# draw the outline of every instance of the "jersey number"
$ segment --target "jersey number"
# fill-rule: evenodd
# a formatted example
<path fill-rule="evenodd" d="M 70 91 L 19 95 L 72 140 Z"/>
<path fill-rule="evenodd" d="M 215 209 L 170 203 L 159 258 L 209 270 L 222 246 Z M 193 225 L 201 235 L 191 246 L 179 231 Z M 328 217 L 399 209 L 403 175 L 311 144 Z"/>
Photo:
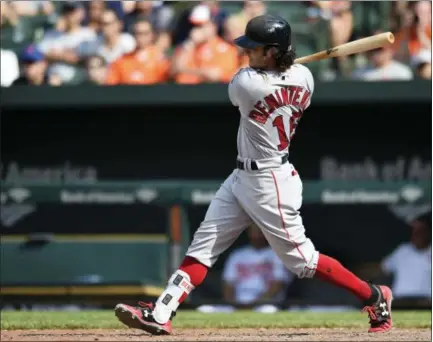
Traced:
<path fill-rule="evenodd" d="M 298 120 L 302 114 L 302 113 L 298 112 L 294 112 L 290 118 L 289 126 L 289 137 L 287 136 L 286 131 L 284 126 L 283 117 L 282 115 L 277 116 L 274 120 L 273 122 L 273 126 L 277 128 L 280 143 L 278 146 L 278 150 L 280 151 L 284 150 L 288 147 L 290 143 L 290 139 L 291 139 L 293 135 L 298 122 Z"/>

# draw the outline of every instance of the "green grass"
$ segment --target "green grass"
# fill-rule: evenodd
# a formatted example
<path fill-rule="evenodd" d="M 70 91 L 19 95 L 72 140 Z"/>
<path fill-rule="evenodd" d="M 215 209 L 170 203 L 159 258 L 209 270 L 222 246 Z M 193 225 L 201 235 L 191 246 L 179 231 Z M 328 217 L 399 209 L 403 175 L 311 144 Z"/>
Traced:
<path fill-rule="evenodd" d="M 301 312 L 282 312 L 274 314 L 263 314 L 247 311 L 241 311 L 229 314 L 204 314 L 192 311 L 180 311 L 174 320 L 174 326 L 178 328 L 311 328 L 366 327 L 368 320 L 365 314 L 357 312 L 327 313 Z M 113 311 L 103 311 L 85 312 L 1 312 L 1 329 L 9 330 L 20 329 L 117 329 L 125 327 L 117 321 Z M 392 314 L 395 326 L 401 328 L 431 328 L 431 312 L 397 311 Z"/>

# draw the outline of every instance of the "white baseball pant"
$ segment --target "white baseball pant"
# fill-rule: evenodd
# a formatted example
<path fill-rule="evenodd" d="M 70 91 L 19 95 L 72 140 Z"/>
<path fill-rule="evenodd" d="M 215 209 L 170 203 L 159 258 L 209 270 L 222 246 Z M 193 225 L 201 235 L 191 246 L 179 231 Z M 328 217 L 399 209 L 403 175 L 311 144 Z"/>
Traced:
<path fill-rule="evenodd" d="M 289 162 L 276 167 L 255 171 L 247 171 L 235 169 L 218 190 L 208 209 L 203 222 L 195 233 L 191 244 L 186 254 L 209 267 L 213 266 L 217 259 L 238 237 L 253 221 L 260 228 L 270 245 L 288 269 L 300 278 L 313 276 L 316 269 L 319 255 L 310 239 L 305 236 L 305 231 L 299 211 L 302 204 L 302 183 L 300 177 Z"/>

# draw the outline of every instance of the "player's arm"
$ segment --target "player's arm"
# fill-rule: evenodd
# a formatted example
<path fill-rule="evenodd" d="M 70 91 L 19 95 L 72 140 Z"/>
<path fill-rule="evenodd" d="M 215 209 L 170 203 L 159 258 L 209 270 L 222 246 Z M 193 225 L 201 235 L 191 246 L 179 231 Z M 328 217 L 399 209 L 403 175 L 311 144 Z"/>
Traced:
<path fill-rule="evenodd" d="M 233 105 L 237 107 L 241 107 L 243 105 L 249 107 L 253 98 L 260 98 L 260 94 L 257 94 L 257 85 L 260 84 L 260 80 L 254 73 L 250 68 L 242 68 L 234 75 L 228 87 L 228 92 L 229 98 Z"/>

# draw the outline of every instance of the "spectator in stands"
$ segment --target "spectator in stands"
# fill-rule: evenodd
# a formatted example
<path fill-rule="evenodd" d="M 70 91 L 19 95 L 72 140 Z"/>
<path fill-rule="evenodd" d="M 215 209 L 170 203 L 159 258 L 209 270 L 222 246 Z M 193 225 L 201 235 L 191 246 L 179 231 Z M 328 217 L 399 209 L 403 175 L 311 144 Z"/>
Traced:
<path fill-rule="evenodd" d="M 35 16 L 39 14 L 43 14 L 49 16 L 55 13 L 55 7 L 52 1 L 25 1 L 19 0 L 21 1 L 9 1 L 10 5 L 18 16 Z"/>
<path fill-rule="evenodd" d="M 154 34 L 152 24 L 145 19 L 141 18 L 134 25 L 133 29 L 137 47 L 135 51 L 122 57 L 110 65 L 109 69 L 106 84 L 110 85 L 125 84 L 153 84 L 167 81 L 169 69 L 169 63 L 161 49 L 154 42 Z"/>
<path fill-rule="evenodd" d="M 18 59 L 16 55 L 13 51 L 9 50 L 0 49 L 0 55 L 1 55 L 0 59 L 1 63 L 0 62 L 1 72 L 0 76 L 1 78 L 1 87 L 7 87 L 11 86 L 14 81 L 19 77 L 19 64 Z"/>
<path fill-rule="evenodd" d="M 125 54 L 132 52 L 135 48 L 135 39 L 128 33 L 122 32 L 122 23 L 117 16 L 116 11 L 109 9 L 105 9 L 101 16 L 101 35 L 97 36 L 93 41 L 87 42 L 81 46 L 81 55 L 92 55 L 96 54 L 101 55 L 105 59 L 107 63 L 111 63 Z"/>
<path fill-rule="evenodd" d="M 123 0 L 122 3 L 123 10 L 125 15 L 127 15 L 133 12 L 135 8 L 136 2 L 135 0 Z M 126 26 L 127 29 L 128 27 L 128 25 L 124 25 Z"/>
<path fill-rule="evenodd" d="M 388 256 L 381 262 L 381 267 L 383 272 L 394 276 L 392 287 L 394 298 L 425 298 L 431 300 L 432 294 L 431 280 L 432 254 L 431 245 L 432 233 L 431 220 L 430 224 L 425 220 L 414 220 L 411 224 L 411 237 L 410 242 L 401 244 Z"/>
<path fill-rule="evenodd" d="M 38 50 L 36 46 L 32 45 L 26 48 L 20 55 L 19 57 L 21 65 L 23 66 L 24 72 L 23 76 L 17 79 L 13 84 L 13 86 L 18 85 L 31 85 L 35 86 L 46 85 L 61 85 L 61 81 L 57 78 L 52 78 L 50 79 L 47 73 L 47 67 L 48 65 L 42 52 Z"/>
<path fill-rule="evenodd" d="M 156 45 L 165 52 L 171 45 L 171 27 L 174 17 L 174 13 L 173 9 L 162 1 L 141 1 L 143 0 L 135 2 L 133 10 L 125 16 L 125 24 L 129 31 L 132 31 L 134 23 L 140 18 L 144 18 L 150 22 L 155 32 Z"/>
<path fill-rule="evenodd" d="M 254 17 L 261 15 L 266 14 L 267 10 L 265 3 L 262 1 L 244 1 L 242 10 L 238 13 L 232 15 L 227 19 L 226 30 L 226 34 L 227 38 L 232 40 L 237 37 L 243 35 L 248 21 Z"/>
<path fill-rule="evenodd" d="M 176 21 L 176 24 L 173 30 L 173 44 L 176 46 L 183 43 L 189 36 L 191 31 L 194 27 L 190 20 L 191 13 L 194 8 L 198 5 L 203 5 L 208 7 L 210 11 L 212 19 L 217 26 L 217 31 L 219 36 L 223 37 L 224 35 L 225 24 L 228 14 L 226 10 L 220 6 L 219 1 L 201 1 L 200 3 L 193 6 L 189 6 L 181 12 Z"/>
<path fill-rule="evenodd" d="M 294 280 L 294 276 L 287 270 L 275 253 L 269 246 L 260 229 L 254 224 L 248 228 L 249 245 L 233 250 L 229 256 L 224 266 L 222 277 L 222 287 L 224 304 L 201 305 L 196 310 L 207 313 L 218 312 L 232 312 L 238 309 L 252 309 L 256 311 L 267 313 L 273 313 L 279 310 L 283 304 L 285 299 L 288 286 Z"/>
<path fill-rule="evenodd" d="M 249 244 L 232 252 L 225 264 L 223 272 L 223 293 L 224 299 L 227 303 L 235 305 L 248 305 L 253 307 L 263 304 L 271 304 L 280 305 L 285 298 L 287 286 L 294 278 L 286 269 L 275 253 L 269 246 L 261 231 L 256 225 L 252 225 L 248 230 Z"/>
<path fill-rule="evenodd" d="M 430 50 L 424 49 L 419 51 L 416 55 L 412 57 L 411 63 L 416 72 L 416 74 L 420 77 L 424 79 L 431 79 L 432 77 L 432 51 Z"/>
<path fill-rule="evenodd" d="M 409 12 L 411 12 L 409 8 L 409 1 L 395 1 L 397 2 L 392 2 L 391 6 L 390 15 L 390 28 L 391 32 L 395 32 L 396 33 L 400 31 L 404 27 L 408 27 L 412 21 L 413 14 Z"/>
<path fill-rule="evenodd" d="M 244 34 L 245 30 L 244 22 L 237 20 L 235 16 L 232 16 L 225 22 L 224 27 L 224 32 L 223 37 L 227 42 L 231 43 L 238 37 Z M 247 67 L 249 64 L 249 59 L 244 49 L 236 45 L 238 53 L 238 58 L 239 68 Z"/>
<path fill-rule="evenodd" d="M 62 9 L 62 17 L 64 26 L 61 30 L 47 34 L 40 43 L 38 47 L 42 52 L 50 63 L 49 72 L 50 75 L 57 75 L 62 81 L 62 83 L 68 84 L 77 83 L 82 80 L 79 65 L 81 58 L 81 47 L 85 42 L 94 41 L 96 37 L 96 33 L 90 28 L 83 27 L 81 24 L 84 18 L 84 11 L 80 2 L 64 2 Z"/>
<path fill-rule="evenodd" d="M 417 40 L 419 43 L 419 51 L 412 56 L 412 64 L 415 69 L 418 76 L 425 79 L 431 79 L 432 68 L 431 66 L 432 44 L 432 32 L 431 1 L 418 1 L 414 6 L 414 10 L 416 17 L 416 26 Z"/>
<path fill-rule="evenodd" d="M 432 37 L 431 30 L 431 1 L 418 1 L 410 4 L 408 7 L 407 17 L 401 30 L 396 35 L 396 39 L 394 46 L 397 51 L 397 58 L 404 60 L 409 59 L 412 65 L 420 77 L 428 79 L 431 79 L 431 41 Z"/>
<path fill-rule="evenodd" d="M 116 1 L 112 0 L 108 1 L 100 0 L 93 0 L 89 1 L 83 1 L 84 5 L 85 5 L 86 15 L 84 22 L 85 26 L 89 27 L 95 30 L 95 32 L 100 33 L 101 27 L 100 23 L 101 17 L 105 9 L 109 9 L 113 10 L 120 21 L 123 21 L 124 17 L 124 8 L 122 1 Z"/>
<path fill-rule="evenodd" d="M 86 26 L 92 29 L 97 33 L 100 33 L 101 29 L 101 18 L 103 13 L 106 8 L 106 4 L 104 0 L 93 0 L 88 2 L 87 7 L 86 16 L 86 20 L 85 22 Z"/>
<path fill-rule="evenodd" d="M 0 4 L 0 22 L 1 26 L 10 25 L 14 26 L 18 23 L 19 19 L 19 16 L 13 8 L 10 3 L 5 1 L 1 1 Z"/>
<path fill-rule="evenodd" d="M 226 10 L 220 6 L 219 1 L 212 0 L 210 1 L 202 1 L 201 3 L 204 5 L 208 6 L 210 10 L 212 19 L 215 23 L 217 27 L 217 32 L 219 36 L 223 36 L 224 30 L 224 26 L 228 16 L 228 14 Z"/>
<path fill-rule="evenodd" d="M 226 21 L 224 25 L 224 37 L 228 42 L 232 43 L 234 39 L 244 34 L 247 23 L 251 18 L 264 14 L 268 11 L 263 1 L 244 1 L 243 8 L 239 13 L 231 15 Z M 240 68 L 245 67 L 249 65 L 249 61 L 248 57 L 243 49 L 237 46 L 238 54 L 238 62 Z"/>
<path fill-rule="evenodd" d="M 88 83 L 96 85 L 104 85 L 106 80 L 107 72 L 107 64 L 104 58 L 98 55 L 94 55 L 87 58 L 86 63 L 87 79 Z"/>
<path fill-rule="evenodd" d="M 335 46 L 340 45 L 346 43 L 349 39 L 352 33 L 353 23 L 353 18 L 351 10 L 351 1 L 313 1 L 314 5 L 318 7 L 321 11 L 321 17 L 329 21 L 330 36 L 330 40 L 331 46 Z"/>
<path fill-rule="evenodd" d="M 400 4 L 404 3 L 406 1 L 350 1 L 353 15 L 353 32 L 352 39 L 359 39 L 371 35 L 376 31 L 382 31 L 384 32 L 389 31 L 396 32 L 391 29 L 391 26 L 395 25 L 397 22 L 393 20 L 392 15 L 398 16 L 401 8 Z"/>
<path fill-rule="evenodd" d="M 413 80 L 413 74 L 410 67 L 393 59 L 393 50 L 391 46 L 370 51 L 366 54 L 369 56 L 370 65 L 368 67 L 356 69 L 353 74 L 353 78 L 366 81 L 378 81 Z"/>
<path fill-rule="evenodd" d="M 191 13 L 190 18 L 195 27 L 191 30 L 189 38 L 181 45 L 177 48 L 173 60 L 172 69 L 172 73 L 176 82 L 183 84 L 192 84 L 214 82 L 229 82 L 238 69 L 238 53 L 236 48 L 217 35 L 217 29 L 216 25 L 212 20 L 211 13 L 209 7 L 204 5 L 197 5 Z"/>
<path fill-rule="evenodd" d="M 405 306 L 424 306 L 431 308 L 432 288 L 431 278 L 432 256 L 431 244 L 432 238 L 432 230 L 431 212 L 413 220 L 409 224 L 411 232 L 410 241 L 399 245 L 387 256 L 378 264 L 373 264 L 365 265 L 357 271 L 370 279 L 376 279 L 385 282 L 383 276 L 392 276 L 392 287 L 394 298 L 399 300 L 400 305 Z"/>
<path fill-rule="evenodd" d="M 352 5 L 350 1 L 314 1 L 310 3 L 319 9 L 320 17 L 328 22 L 329 38 L 329 42 L 330 46 L 336 46 L 348 42 L 352 34 L 353 28 L 353 16 L 351 8 Z M 340 74 L 347 75 L 349 71 L 350 67 L 347 56 L 331 59 L 330 61 L 334 69 Z"/>

